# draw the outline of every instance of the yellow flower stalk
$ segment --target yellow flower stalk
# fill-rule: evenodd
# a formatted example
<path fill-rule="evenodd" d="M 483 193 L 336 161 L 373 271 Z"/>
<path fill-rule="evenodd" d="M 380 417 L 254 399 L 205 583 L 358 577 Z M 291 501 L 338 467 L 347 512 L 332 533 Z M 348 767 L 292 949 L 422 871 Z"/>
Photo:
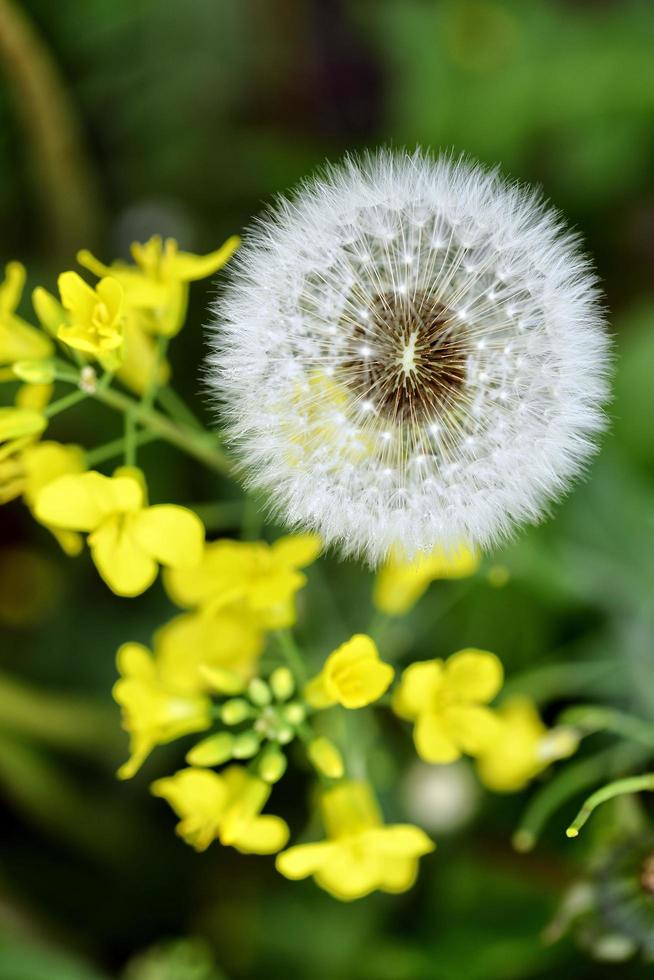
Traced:
<path fill-rule="evenodd" d="M 10 365 L 16 362 L 26 360 L 41 360 L 51 356 L 54 348 L 50 339 L 42 332 L 29 324 L 15 313 L 21 298 L 26 276 L 25 268 L 19 262 L 9 262 L 5 268 L 5 279 L 0 285 L 0 365 Z"/>
<path fill-rule="evenodd" d="M 503 680 L 503 669 L 500 661 L 493 653 L 472 649 L 466 649 L 452 655 L 445 662 L 439 659 L 414 663 L 405 670 L 393 698 L 393 709 L 398 716 L 414 722 L 414 741 L 418 754 L 424 761 L 432 763 L 447 763 L 455 761 L 464 753 L 475 756 L 484 751 L 498 735 L 500 724 L 495 713 L 487 706 L 500 690 Z"/>
<path fill-rule="evenodd" d="M 188 298 L 188 283 L 211 275 L 228 262 L 239 245 L 239 238 L 233 235 L 217 250 L 204 256 L 196 255 L 179 250 L 177 242 L 171 238 L 163 239 L 156 234 L 145 243 L 133 242 L 131 249 L 134 265 L 117 261 L 108 266 L 101 262 L 87 250 L 80 251 L 77 256 L 79 264 L 99 277 L 110 276 L 118 280 L 124 289 L 127 303 L 133 308 L 144 312 L 147 316 L 148 329 L 153 333 L 168 337 L 174 336 L 184 323 Z"/>
<path fill-rule="evenodd" d="M 121 677 L 113 687 L 113 697 L 122 709 L 122 726 L 130 735 L 130 758 L 118 771 L 119 778 L 126 779 L 134 775 L 155 746 L 169 742 L 184 735 L 205 730 L 211 726 L 211 700 L 203 695 L 180 692 L 162 678 L 158 663 L 147 648 L 137 643 L 125 643 L 117 652 L 117 664 Z"/>
<path fill-rule="evenodd" d="M 400 616 L 409 612 L 426 591 L 431 582 L 440 579 L 458 579 L 471 576 L 476 572 L 480 561 L 478 554 L 462 544 L 456 551 L 447 552 L 440 547 L 428 555 L 422 555 L 412 561 L 404 561 L 397 557 L 392 557 L 379 571 L 375 580 L 373 595 L 373 604 L 382 612 L 392 616 Z"/>
<path fill-rule="evenodd" d="M 344 782 L 321 793 L 321 812 L 328 839 L 324 841 L 295 846 L 277 855 L 276 869 L 287 878 L 295 880 L 312 876 L 319 886 L 341 901 L 351 901 L 365 896 L 376 890 L 397 893 L 408 890 L 416 879 L 420 857 L 433 851 L 435 845 L 421 828 L 408 824 L 384 825 L 370 785 L 364 782 Z"/>
<path fill-rule="evenodd" d="M 306 583 L 306 576 L 298 570 L 310 564 L 318 557 L 321 546 L 320 540 L 315 534 L 285 536 L 270 545 L 263 541 L 247 542 L 220 540 L 206 545 L 201 563 L 191 569 L 172 570 L 167 573 L 164 580 L 168 592 L 173 601 L 183 608 L 208 607 L 217 610 L 239 604 L 265 629 L 283 628 L 295 622 L 294 596 Z"/>
<path fill-rule="evenodd" d="M 394 669 L 380 659 L 379 653 L 373 640 L 365 634 L 357 634 L 328 656 L 321 672 L 308 683 L 304 692 L 306 700 L 315 708 L 321 709 L 337 704 L 350 709 L 361 708 L 377 700 L 386 692 L 394 677 Z"/>
<path fill-rule="evenodd" d="M 69 321 L 60 325 L 57 331 L 58 338 L 72 348 L 100 359 L 117 352 L 123 343 L 123 290 L 119 282 L 111 277 L 103 278 L 93 290 L 76 272 L 70 271 L 59 275 L 58 284 L 62 305 L 69 315 Z"/>
<path fill-rule="evenodd" d="M 92 557 L 98 571 L 111 590 L 121 596 L 136 596 L 145 591 L 156 579 L 159 564 L 180 569 L 190 568 L 201 561 L 205 529 L 198 517 L 188 509 L 174 505 L 146 506 L 143 483 L 133 475 L 108 477 L 93 471 L 84 474 L 62 476 L 47 485 L 37 496 L 35 503 L 35 517 L 50 527 L 87 533 Z"/>
<path fill-rule="evenodd" d="M 531 700 L 525 697 L 516 696 L 508 700 L 498 708 L 497 715 L 500 723 L 495 737 L 477 757 L 476 765 L 479 778 L 486 787 L 496 792 L 518 792 L 556 760 L 568 757 L 576 751 L 579 739 L 572 729 L 565 727 L 548 729 L 541 719 L 537 709 Z"/>
<path fill-rule="evenodd" d="M 180 771 L 171 777 L 158 780 L 151 786 L 153 794 L 166 800 L 181 819 L 176 829 L 178 834 L 197 851 L 204 851 L 216 838 L 224 845 L 233 847 L 242 853 L 269 854 L 279 851 L 288 841 L 288 826 L 279 816 L 260 814 L 271 793 L 270 785 L 263 780 L 250 774 L 242 766 L 232 765 L 219 774 L 203 768 L 191 768 Z"/>

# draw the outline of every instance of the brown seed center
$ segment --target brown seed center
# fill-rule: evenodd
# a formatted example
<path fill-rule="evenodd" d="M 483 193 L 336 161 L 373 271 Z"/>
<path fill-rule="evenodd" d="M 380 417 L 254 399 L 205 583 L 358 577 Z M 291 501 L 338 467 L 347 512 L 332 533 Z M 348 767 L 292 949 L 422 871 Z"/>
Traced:
<path fill-rule="evenodd" d="M 413 295 L 384 292 L 375 297 L 369 308 L 368 316 L 354 326 L 347 360 L 343 365 L 343 379 L 362 399 L 391 422 L 417 424 L 436 419 L 451 409 L 465 384 L 467 343 L 463 326 L 443 305 L 424 292 Z"/>

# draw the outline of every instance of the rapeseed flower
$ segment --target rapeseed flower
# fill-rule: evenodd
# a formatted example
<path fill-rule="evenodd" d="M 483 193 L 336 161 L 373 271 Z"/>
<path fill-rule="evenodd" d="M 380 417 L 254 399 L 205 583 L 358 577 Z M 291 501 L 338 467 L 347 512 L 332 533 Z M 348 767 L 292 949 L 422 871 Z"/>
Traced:
<path fill-rule="evenodd" d="M 99 359 L 108 367 L 115 368 L 119 362 L 117 354 L 123 343 L 124 335 L 124 315 L 123 290 L 116 278 L 106 277 L 101 280 L 95 289 L 90 286 L 73 270 L 60 275 L 58 281 L 61 303 L 68 315 L 68 321 L 60 324 L 57 331 L 57 338 L 76 350 Z"/>
<path fill-rule="evenodd" d="M 445 662 L 439 659 L 414 663 L 403 672 L 401 681 L 394 693 L 393 708 L 397 716 L 414 722 L 414 741 L 418 754 L 424 761 L 434 763 L 448 763 L 457 760 L 464 753 L 475 756 L 484 751 L 498 735 L 500 726 L 496 713 L 486 706 L 500 690 L 503 680 L 503 669 L 500 660 L 492 653 L 471 649 L 466 649 L 452 655 Z"/>
<path fill-rule="evenodd" d="M 136 596 L 145 591 L 156 579 L 159 564 L 180 569 L 197 565 L 202 557 L 204 527 L 193 511 L 174 505 L 147 506 L 142 481 L 132 474 L 109 477 L 93 471 L 86 473 L 61 476 L 49 484 L 37 495 L 34 508 L 37 519 L 53 528 L 87 533 L 92 558 L 102 578 L 117 595 Z"/>
<path fill-rule="evenodd" d="M 26 407 L 0 407 L 0 460 L 6 459 L 24 448 L 44 431 L 49 421 L 41 411 Z"/>
<path fill-rule="evenodd" d="M 518 792 L 556 760 L 571 756 L 577 749 L 578 739 L 573 729 L 562 727 L 548 729 L 542 720 L 534 703 L 526 697 L 516 696 L 508 700 L 499 707 L 496 714 L 499 724 L 494 737 L 476 757 L 476 766 L 480 780 L 486 787 L 497 792 Z"/>
<path fill-rule="evenodd" d="M 287 878 L 295 880 L 312 876 L 318 885 L 340 900 L 349 901 L 363 897 L 376 890 L 395 893 L 406 891 L 414 884 L 418 870 L 419 858 L 432 851 L 435 845 L 421 828 L 408 824 L 384 825 L 380 811 L 369 783 L 346 781 L 322 792 L 320 799 L 321 813 L 327 836 L 325 841 L 294 846 L 277 855 L 276 869 Z"/>
<path fill-rule="evenodd" d="M 404 615 L 411 609 L 426 591 L 430 583 L 438 579 L 458 579 L 473 575 L 479 566 L 479 555 L 464 545 L 460 546 L 448 553 L 440 547 L 426 555 L 420 555 L 412 561 L 404 560 L 397 556 L 392 557 L 380 568 L 375 580 L 373 595 L 373 603 L 380 611 L 392 616 Z"/>
<path fill-rule="evenodd" d="M 143 323 L 150 332 L 168 337 L 174 336 L 184 324 L 188 299 L 188 283 L 211 275 L 227 263 L 240 243 L 238 237 L 232 235 L 221 248 L 203 257 L 179 250 L 177 242 L 171 238 L 164 240 L 156 234 L 145 243 L 133 242 L 131 249 L 134 265 L 117 260 L 109 266 L 102 263 L 87 250 L 79 251 L 77 258 L 79 263 L 99 277 L 110 276 L 118 280 L 124 289 L 127 303 L 144 314 Z"/>
<path fill-rule="evenodd" d="M 211 726 L 211 700 L 204 695 L 181 692 L 163 678 L 156 659 L 147 648 L 137 643 L 125 643 L 118 651 L 117 664 L 121 677 L 113 687 L 113 697 L 122 709 L 123 727 L 130 735 L 130 758 L 118 771 L 119 778 L 126 779 L 133 776 L 156 745 L 167 743 L 184 735 L 205 730 Z"/>
<path fill-rule="evenodd" d="M 5 277 L 0 286 L 0 365 L 10 365 L 20 361 L 41 360 L 51 356 L 54 349 L 50 338 L 17 315 L 16 310 L 20 302 L 26 275 L 25 268 L 19 262 L 9 262 L 5 268 Z"/>
<path fill-rule="evenodd" d="M 237 606 L 216 611 L 185 613 L 175 617 L 156 632 L 154 641 L 161 672 L 177 689 L 193 693 L 204 692 L 212 689 L 208 671 L 225 670 L 245 684 L 254 674 L 258 660 L 264 645 L 264 633 L 255 621 Z"/>
<path fill-rule="evenodd" d="M 315 708 L 327 708 L 337 703 L 346 708 L 353 709 L 363 707 L 377 700 L 386 692 L 394 677 L 394 669 L 380 659 L 379 653 L 373 640 L 365 634 L 357 634 L 329 655 L 320 673 L 307 684 L 304 694 L 307 701 Z"/>
<path fill-rule="evenodd" d="M 153 794 L 167 800 L 180 819 L 176 832 L 197 851 L 204 851 L 216 838 L 224 845 L 231 846 L 242 853 L 269 854 L 279 851 L 287 842 L 289 832 L 285 821 L 277 816 L 260 814 L 271 793 L 270 785 L 238 765 L 231 765 L 219 774 L 208 769 L 190 768 L 179 771 L 174 776 L 157 780 L 152 786 Z"/>
<path fill-rule="evenodd" d="M 247 542 L 226 539 L 207 544 L 201 562 L 192 568 L 168 571 L 164 579 L 167 590 L 173 601 L 183 608 L 203 607 L 217 610 L 236 605 L 247 611 L 262 628 L 271 629 L 289 626 L 295 622 L 294 595 L 306 584 L 306 576 L 299 570 L 312 563 L 318 556 L 321 546 L 320 539 L 314 535 L 291 535 L 279 539 L 271 545 L 263 541 Z"/>

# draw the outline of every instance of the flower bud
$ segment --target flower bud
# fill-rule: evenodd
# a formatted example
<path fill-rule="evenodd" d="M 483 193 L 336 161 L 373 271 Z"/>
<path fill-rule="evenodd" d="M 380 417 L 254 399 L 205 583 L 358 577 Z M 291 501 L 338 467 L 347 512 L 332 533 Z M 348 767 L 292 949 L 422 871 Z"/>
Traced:
<path fill-rule="evenodd" d="M 271 703 L 272 697 L 270 689 L 267 683 L 260 678 L 253 678 L 248 685 L 248 695 L 251 701 L 258 706 L 263 707 Z"/>
<path fill-rule="evenodd" d="M 228 725 L 236 725 L 240 723 L 250 716 L 252 711 L 251 706 L 247 701 L 241 698 L 234 698 L 224 703 L 220 710 L 220 717 L 223 722 Z"/>
<path fill-rule="evenodd" d="M 12 365 L 13 373 L 22 381 L 32 384 L 51 384 L 55 379 L 56 371 L 54 362 L 52 360 L 45 359 L 41 360 L 24 360 L 16 362 Z"/>
<path fill-rule="evenodd" d="M 287 766 L 287 760 L 285 755 L 277 749 L 272 747 L 266 750 L 259 761 L 258 768 L 260 776 L 266 782 L 271 784 L 276 782 L 283 776 Z"/>
<path fill-rule="evenodd" d="M 260 737 L 253 731 L 246 731 L 234 737 L 232 752 L 233 757 L 239 759 L 244 759 L 253 757 L 259 749 L 260 743 Z"/>
<path fill-rule="evenodd" d="M 234 742 L 234 736 L 226 731 L 211 736 L 197 743 L 186 755 L 186 761 L 191 765 L 205 767 L 220 765 L 232 757 Z"/>
<path fill-rule="evenodd" d="M 297 702 L 293 702 L 286 707 L 283 712 L 284 717 L 290 725 L 296 726 L 302 723 L 306 717 L 306 711 L 303 705 Z"/>
<path fill-rule="evenodd" d="M 276 699 L 280 701 L 286 701 L 293 695 L 295 688 L 294 676 L 288 667 L 277 667 L 271 675 L 269 682 Z"/>
<path fill-rule="evenodd" d="M 344 764 L 340 751 L 327 737 L 319 736 L 312 741 L 308 747 L 308 754 L 311 762 L 318 772 L 329 778 L 338 779 L 342 777 L 344 773 Z"/>

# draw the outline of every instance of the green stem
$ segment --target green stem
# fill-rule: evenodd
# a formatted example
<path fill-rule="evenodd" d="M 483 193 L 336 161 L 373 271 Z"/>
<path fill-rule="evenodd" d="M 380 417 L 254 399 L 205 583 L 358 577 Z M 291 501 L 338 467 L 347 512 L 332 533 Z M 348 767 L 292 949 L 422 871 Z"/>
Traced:
<path fill-rule="evenodd" d="M 89 397 L 89 393 L 85 391 L 76 390 L 52 403 L 47 406 L 44 410 L 44 416 L 51 418 L 63 411 L 73 406 L 83 400 Z"/>
<path fill-rule="evenodd" d="M 263 521 L 263 513 L 262 508 L 258 505 L 256 500 L 252 495 L 248 495 L 245 500 L 242 516 L 241 536 L 243 540 L 248 541 L 256 540 L 260 537 Z"/>
<path fill-rule="evenodd" d="M 567 708 L 557 717 L 557 724 L 583 728 L 587 734 L 603 731 L 618 735 L 654 749 L 654 724 L 630 714 L 606 707 L 593 705 L 581 705 Z"/>
<path fill-rule="evenodd" d="M 210 469 L 223 475 L 232 475 L 232 466 L 219 448 L 210 445 L 196 433 L 189 429 L 183 429 L 160 413 L 139 403 L 130 397 L 112 388 L 102 389 L 99 385 L 93 395 L 100 402 L 122 413 L 132 411 L 136 419 L 158 436 L 199 461 Z"/>
<path fill-rule="evenodd" d="M 570 838 L 577 837 L 580 830 L 589 818 L 594 810 L 601 804 L 621 795 L 635 793 L 645 790 L 654 791 L 654 773 L 647 773 L 642 775 L 623 778 L 601 787 L 586 800 L 573 821 L 566 830 L 566 836 Z"/>
<path fill-rule="evenodd" d="M 169 342 L 169 338 L 164 336 L 158 336 L 156 340 L 156 353 L 147 387 L 142 395 L 141 402 L 142 407 L 148 410 L 152 408 L 157 393 L 159 373 L 161 365 L 165 357 Z"/>
<path fill-rule="evenodd" d="M 281 651 L 300 686 L 302 686 L 306 683 L 307 677 L 306 667 L 300 650 L 292 633 L 287 630 L 278 630 L 275 634 Z"/>
<path fill-rule="evenodd" d="M 137 430 L 136 429 L 136 420 L 133 411 L 128 411 L 124 417 L 125 425 L 124 448 L 124 462 L 125 466 L 132 467 L 136 465 L 137 448 L 136 441 Z"/>
<path fill-rule="evenodd" d="M 197 417 L 177 392 L 171 386 L 167 385 L 158 390 L 156 398 L 157 400 L 170 417 L 179 423 L 188 426 L 204 433 L 206 432 L 204 425 Z"/>
<path fill-rule="evenodd" d="M 534 848 L 547 822 L 554 812 L 580 791 L 600 782 L 614 768 L 635 765 L 651 754 L 639 746 L 621 744 L 620 746 L 604 750 L 588 758 L 566 766 L 546 784 L 535 793 L 528 805 L 518 828 L 513 837 L 513 845 L 519 852 L 527 852 Z"/>
<path fill-rule="evenodd" d="M 86 453 L 86 465 L 90 470 L 99 464 L 121 455 L 125 450 L 125 438 L 122 437 L 106 443 Z M 136 434 L 135 441 L 137 445 L 144 445 L 159 438 L 157 435 L 148 431 L 143 431 Z"/>

